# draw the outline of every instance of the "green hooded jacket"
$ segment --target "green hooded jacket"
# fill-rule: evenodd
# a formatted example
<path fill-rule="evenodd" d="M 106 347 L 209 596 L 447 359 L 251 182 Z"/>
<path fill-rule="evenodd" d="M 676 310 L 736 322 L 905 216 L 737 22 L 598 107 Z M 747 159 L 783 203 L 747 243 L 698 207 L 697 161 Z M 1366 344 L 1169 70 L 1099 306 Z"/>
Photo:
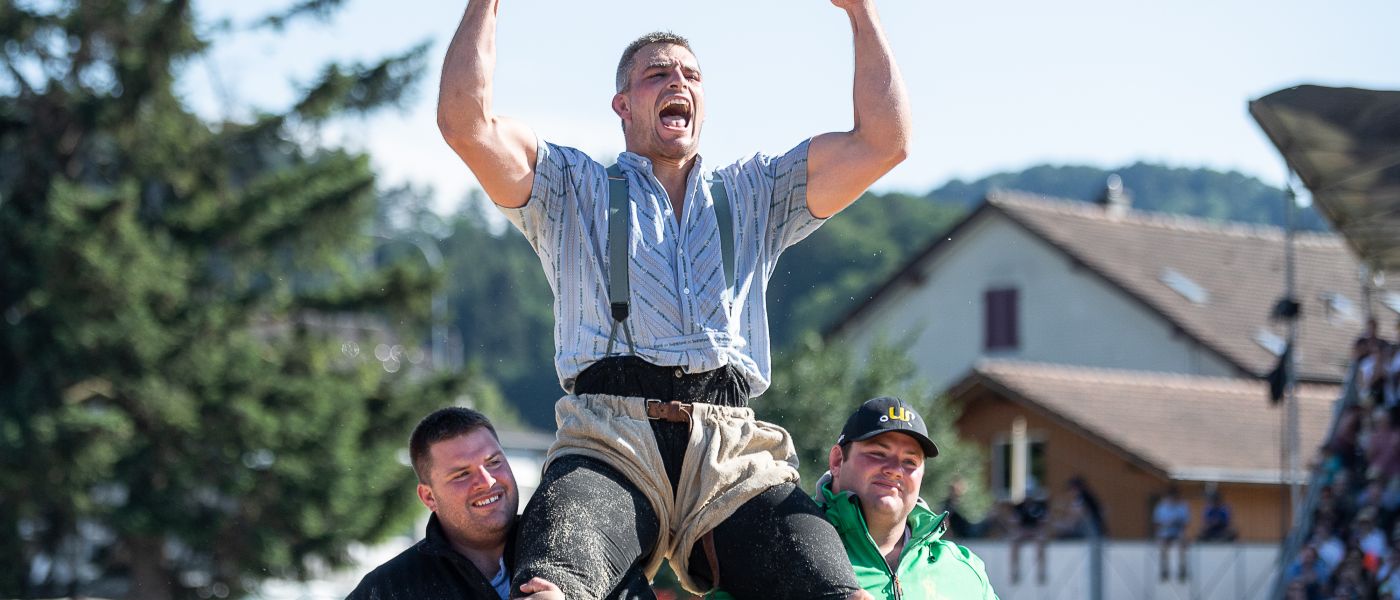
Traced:
<path fill-rule="evenodd" d="M 892 574 L 868 530 L 857 497 L 849 492 L 834 493 L 830 491 L 828 475 L 818 481 L 818 494 L 815 499 L 838 532 L 854 570 L 859 585 L 879 600 L 998 600 L 985 572 L 983 561 L 966 548 L 941 538 L 945 531 L 947 514 L 934 514 L 921 499 L 908 518 L 910 536 L 902 551 L 896 572 Z M 720 590 L 707 595 L 709 600 L 732 600 L 732 596 Z"/>

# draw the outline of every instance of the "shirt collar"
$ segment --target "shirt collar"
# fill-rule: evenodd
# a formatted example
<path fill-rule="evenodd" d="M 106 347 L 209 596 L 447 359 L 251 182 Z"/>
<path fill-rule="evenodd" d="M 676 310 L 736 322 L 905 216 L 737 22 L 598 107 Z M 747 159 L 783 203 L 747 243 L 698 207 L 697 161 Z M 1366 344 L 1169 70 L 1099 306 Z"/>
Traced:
<path fill-rule="evenodd" d="M 638 170 L 650 174 L 652 173 L 652 161 L 642 155 L 629 151 L 625 151 L 618 155 L 618 164 L 627 169 L 634 170 Z M 692 170 L 692 175 L 703 172 L 703 157 L 697 154 L 694 168 Z"/>

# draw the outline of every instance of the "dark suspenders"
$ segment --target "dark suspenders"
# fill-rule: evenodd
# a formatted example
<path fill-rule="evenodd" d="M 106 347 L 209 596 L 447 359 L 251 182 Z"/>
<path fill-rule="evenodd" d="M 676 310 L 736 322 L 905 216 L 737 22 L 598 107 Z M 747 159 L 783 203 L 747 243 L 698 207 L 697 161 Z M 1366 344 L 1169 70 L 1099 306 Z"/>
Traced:
<path fill-rule="evenodd" d="M 608 290 L 610 310 L 614 321 L 610 333 L 607 348 L 607 355 L 612 356 L 617 330 L 621 325 L 630 352 L 636 353 L 627 319 L 630 309 L 630 289 L 628 249 L 631 219 L 627 181 L 618 164 L 607 167 L 609 202 L 607 214 L 608 218 L 608 247 L 609 259 Z M 734 289 L 735 267 L 733 216 L 726 189 L 717 173 L 709 184 L 721 241 L 721 255 L 727 288 Z"/>

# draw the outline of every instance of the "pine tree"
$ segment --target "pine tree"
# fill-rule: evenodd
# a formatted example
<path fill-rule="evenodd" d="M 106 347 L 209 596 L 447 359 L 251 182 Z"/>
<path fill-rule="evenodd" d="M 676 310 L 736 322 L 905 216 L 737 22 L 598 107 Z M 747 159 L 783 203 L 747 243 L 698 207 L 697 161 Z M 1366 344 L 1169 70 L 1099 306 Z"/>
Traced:
<path fill-rule="evenodd" d="M 241 122 L 209 123 L 196 116 L 173 91 L 174 72 L 211 43 L 197 34 L 188 0 L 29 2 L 3 0 L 0 11 L 0 280 L 0 597 L 96 594 L 155 599 L 242 596 L 268 577 L 302 577 L 345 562 L 348 545 L 404 529 L 412 514 L 412 475 L 399 458 L 411 425 L 430 409 L 452 402 L 463 379 L 413 367 L 437 276 L 413 261 L 377 266 L 367 228 L 375 209 L 375 179 L 366 156 L 302 142 L 327 120 L 397 102 L 420 70 L 424 47 L 369 65 L 329 66 L 290 110 Z M 266 20 L 267 27 L 335 9 L 336 0 L 308 0 Z"/>

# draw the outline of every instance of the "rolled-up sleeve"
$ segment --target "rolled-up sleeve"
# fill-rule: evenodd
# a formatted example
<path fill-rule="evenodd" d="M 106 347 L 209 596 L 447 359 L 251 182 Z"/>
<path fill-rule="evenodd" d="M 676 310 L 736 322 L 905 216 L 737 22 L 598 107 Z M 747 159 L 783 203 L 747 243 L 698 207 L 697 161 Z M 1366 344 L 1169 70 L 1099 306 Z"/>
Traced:
<path fill-rule="evenodd" d="M 788 247 L 804 239 L 822 225 L 826 220 L 813 216 L 807 203 L 808 159 L 809 140 L 805 140 L 784 154 L 776 157 L 763 157 L 765 170 L 772 183 L 766 243 L 769 255 L 775 257 Z"/>
<path fill-rule="evenodd" d="M 538 253 L 542 250 L 541 245 L 558 225 L 557 220 L 563 208 L 561 204 L 574 195 L 565 192 L 571 188 L 578 189 L 580 172 L 578 165 L 589 159 L 579 151 L 549 143 L 542 139 L 537 139 L 537 155 L 531 192 L 526 204 L 518 208 L 497 207 L 518 230 Z"/>

